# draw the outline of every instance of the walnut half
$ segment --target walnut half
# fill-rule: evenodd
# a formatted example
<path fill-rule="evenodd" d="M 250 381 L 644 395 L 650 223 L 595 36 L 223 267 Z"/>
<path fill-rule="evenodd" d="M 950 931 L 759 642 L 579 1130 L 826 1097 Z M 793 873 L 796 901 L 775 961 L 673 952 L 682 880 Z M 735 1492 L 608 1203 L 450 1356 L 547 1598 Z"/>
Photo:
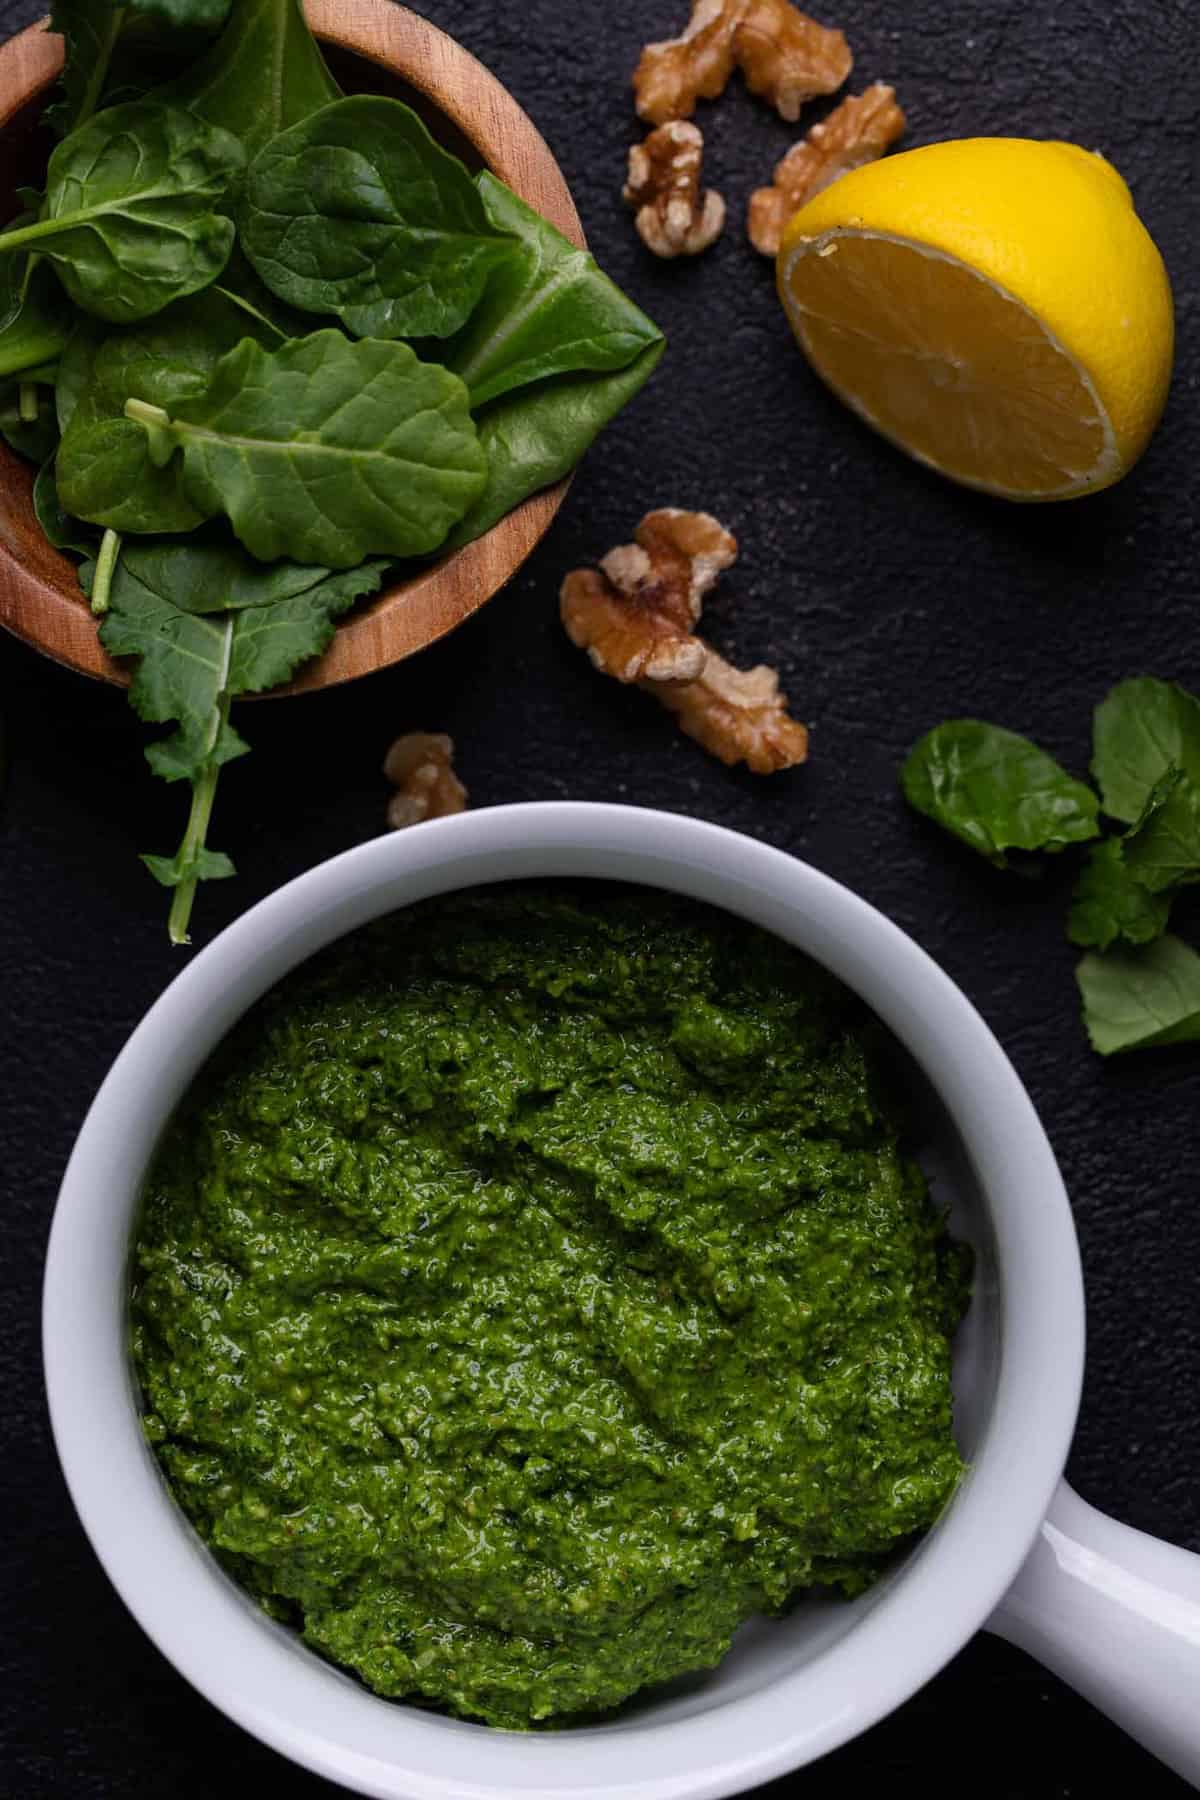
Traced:
<path fill-rule="evenodd" d="M 633 77 L 638 115 L 656 125 L 690 117 L 699 99 L 714 99 L 724 91 L 735 66 L 740 66 L 750 90 L 768 100 L 785 120 L 794 121 L 806 99 L 835 92 L 849 76 L 853 60 L 844 34 L 819 25 L 786 0 L 692 0 L 692 13 L 686 30 L 677 38 L 645 46 Z"/>
<path fill-rule="evenodd" d="M 634 543 L 608 552 L 597 569 L 578 569 L 565 576 L 560 595 L 561 616 L 570 640 L 587 652 L 595 667 L 624 683 L 636 683 L 676 714 L 684 731 L 727 765 L 743 760 L 755 773 L 769 773 L 806 760 L 806 728 L 789 716 L 775 671 L 763 665 L 745 672 L 730 665 L 694 632 L 705 595 L 737 556 L 737 542 L 712 515 L 665 508 L 647 514 L 636 529 Z"/>
<path fill-rule="evenodd" d="M 453 770 L 454 745 L 451 737 L 440 733 L 412 732 L 397 738 L 390 747 L 383 765 L 383 774 L 397 788 L 387 807 L 387 824 L 395 830 L 427 820 L 462 812 L 467 806 L 467 791 Z"/>
<path fill-rule="evenodd" d="M 749 203 L 748 228 L 752 243 L 763 255 L 776 256 L 788 219 L 812 198 L 844 174 L 884 155 L 905 129 L 906 120 L 891 86 L 876 82 L 860 95 L 846 98 L 787 153 L 775 168 L 772 185 L 756 190 Z"/>
<path fill-rule="evenodd" d="M 677 38 L 645 45 L 633 77 L 638 115 L 656 125 L 691 117 L 698 99 L 716 99 L 724 90 L 735 67 L 734 34 L 745 0 L 693 0 L 691 16 L 686 30 Z"/>
<path fill-rule="evenodd" d="M 744 8 L 735 33 L 735 55 L 750 91 L 768 100 L 784 120 L 794 123 L 807 99 L 833 93 L 848 79 L 854 60 L 843 32 L 826 28 L 796 9 L 788 0 L 750 0 Z"/>
<path fill-rule="evenodd" d="M 700 188 L 703 148 L 703 135 L 693 123 L 671 120 L 651 131 L 642 144 L 630 147 L 627 179 L 622 196 L 636 210 L 635 225 L 641 239 L 655 255 L 665 258 L 698 254 L 709 246 L 721 232 L 725 218 L 725 203 L 718 193 Z"/>

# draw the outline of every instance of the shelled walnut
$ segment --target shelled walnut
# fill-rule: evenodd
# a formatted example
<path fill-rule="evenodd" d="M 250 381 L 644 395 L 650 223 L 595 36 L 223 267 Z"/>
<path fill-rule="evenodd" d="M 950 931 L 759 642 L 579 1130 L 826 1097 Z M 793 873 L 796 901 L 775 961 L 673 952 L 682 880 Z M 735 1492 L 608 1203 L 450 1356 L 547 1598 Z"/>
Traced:
<path fill-rule="evenodd" d="M 724 90 L 736 65 L 733 36 L 746 0 L 693 0 L 691 16 L 685 30 L 678 38 L 645 45 L 633 77 L 638 115 L 656 125 L 691 117 L 698 99 L 716 99 Z"/>
<path fill-rule="evenodd" d="M 467 791 L 453 770 L 454 744 L 450 737 L 442 733 L 411 732 L 396 739 L 388 751 L 383 767 L 384 776 L 397 788 L 387 807 L 387 824 L 395 830 L 427 820 L 458 813 L 466 809 L 468 801 Z"/>
<path fill-rule="evenodd" d="M 806 99 L 834 92 L 847 79 L 854 61 L 843 33 L 822 26 L 785 0 L 694 0 L 688 26 L 679 37 L 645 46 L 633 77 L 638 115 L 656 125 L 690 117 L 699 99 L 716 99 L 724 90 L 735 66 L 740 66 L 750 89 L 773 105 L 784 119 L 794 121 Z"/>
<path fill-rule="evenodd" d="M 634 542 L 607 553 L 597 569 L 578 569 L 566 575 L 560 594 L 561 616 L 570 639 L 587 652 L 594 666 L 624 683 L 635 683 L 655 696 L 678 717 L 682 729 L 727 765 L 743 760 L 755 773 L 768 773 L 802 762 L 807 754 L 807 729 L 789 716 L 775 671 L 763 665 L 744 672 L 727 663 L 694 631 L 705 595 L 737 556 L 737 542 L 712 515 L 665 508 L 647 514 L 636 529 Z"/>
<path fill-rule="evenodd" d="M 808 743 L 807 727 L 790 717 L 775 669 L 762 664 L 745 671 L 736 668 L 706 645 L 707 656 L 699 678 L 687 684 L 660 687 L 657 697 L 678 719 L 682 730 L 728 766 L 743 761 L 753 773 L 770 774 L 806 760 Z"/>
<path fill-rule="evenodd" d="M 848 79 L 854 60 L 843 32 L 823 27 L 785 0 L 749 0 L 742 10 L 733 41 L 736 57 L 750 91 L 766 99 L 785 121 L 795 122 L 806 100 L 833 93 Z"/>
<path fill-rule="evenodd" d="M 622 194 L 627 204 L 636 209 L 635 226 L 643 242 L 655 254 L 664 258 L 697 254 L 709 247 L 723 228 L 726 207 L 720 194 L 700 187 L 704 139 L 698 127 L 686 121 L 670 121 L 652 130 L 642 143 L 630 147 L 627 180 Z"/>
<path fill-rule="evenodd" d="M 756 190 L 749 203 L 748 228 L 752 243 L 763 255 L 776 256 L 785 226 L 794 213 L 843 174 L 883 156 L 904 131 L 906 120 L 891 86 L 876 82 L 860 95 L 847 97 L 784 156 L 775 168 L 772 185 Z"/>

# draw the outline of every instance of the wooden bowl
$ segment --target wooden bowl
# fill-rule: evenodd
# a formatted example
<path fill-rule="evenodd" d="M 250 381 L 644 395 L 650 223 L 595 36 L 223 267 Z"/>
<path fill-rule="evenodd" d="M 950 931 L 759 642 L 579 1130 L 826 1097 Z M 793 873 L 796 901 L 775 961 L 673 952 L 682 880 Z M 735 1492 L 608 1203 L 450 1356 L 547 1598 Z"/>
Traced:
<path fill-rule="evenodd" d="M 409 101 L 439 139 L 472 167 L 487 167 L 576 244 L 585 245 L 582 229 L 562 171 L 526 113 L 484 65 L 444 33 L 393 0 L 306 0 L 306 14 L 346 91 L 388 92 Z M 551 523 L 569 485 L 569 477 L 524 501 L 480 539 L 390 586 L 339 624 L 330 648 L 281 693 L 339 684 L 399 661 L 445 635 L 488 600 L 518 569 Z M 100 647 L 95 623 L 78 585 L 75 563 L 48 545 L 33 514 L 33 468 L 0 441 L 0 624 L 56 661 L 92 676 L 125 685 L 129 674 Z M 14 190 L 21 182 L 38 181 L 50 144 L 39 122 L 45 99 L 62 66 L 62 40 L 39 23 L 0 46 L 0 126 L 5 150 L 0 202 L 9 218 L 19 209 Z"/>

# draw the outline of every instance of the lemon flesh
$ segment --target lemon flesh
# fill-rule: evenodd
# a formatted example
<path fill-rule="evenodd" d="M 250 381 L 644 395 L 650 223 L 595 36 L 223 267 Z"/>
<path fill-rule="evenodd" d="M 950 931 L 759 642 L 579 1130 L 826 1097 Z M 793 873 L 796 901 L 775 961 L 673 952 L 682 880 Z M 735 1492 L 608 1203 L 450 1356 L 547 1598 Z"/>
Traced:
<path fill-rule="evenodd" d="M 910 151 L 845 175 L 796 214 L 784 236 L 777 265 L 780 295 L 801 346 L 820 375 L 865 420 L 915 457 L 954 479 L 1015 500 L 1051 500 L 1092 492 L 1119 479 L 1143 451 L 1165 404 L 1173 351 L 1172 295 L 1160 255 L 1134 211 L 1127 187 L 1109 163 L 1075 146 L 1013 139 L 973 139 Z"/>

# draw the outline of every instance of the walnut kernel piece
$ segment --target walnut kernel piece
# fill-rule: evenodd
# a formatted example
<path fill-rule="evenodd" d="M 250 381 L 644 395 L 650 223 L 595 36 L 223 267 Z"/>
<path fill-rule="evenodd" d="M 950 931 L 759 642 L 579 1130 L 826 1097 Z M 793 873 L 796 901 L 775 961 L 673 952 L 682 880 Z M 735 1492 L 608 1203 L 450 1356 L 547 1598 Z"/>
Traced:
<path fill-rule="evenodd" d="M 668 508 L 647 513 L 637 528 L 634 543 L 613 549 L 601 562 L 599 570 L 579 569 L 566 576 L 561 589 L 561 613 L 567 633 L 578 647 L 586 649 L 594 666 L 624 683 L 646 680 L 656 683 L 688 682 L 700 675 L 706 652 L 692 634 L 705 594 L 737 556 L 736 540 L 711 515 Z"/>
<path fill-rule="evenodd" d="M 740 66 L 751 91 L 766 98 L 786 120 L 794 121 L 806 99 L 834 92 L 847 79 L 854 61 L 843 33 L 821 26 L 786 0 L 692 0 L 692 14 L 685 32 L 677 38 L 645 46 L 633 76 L 638 115 L 656 125 L 691 117 L 698 99 L 715 99 L 723 92 L 735 66 Z"/>
<path fill-rule="evenodd" d="M 397 788 L 387 807 L 387 824 L 395 830 L 427 820 L 462 812 L 467 807 L 467 791 L 453 770 L 454 744 L 446 734 L 412 732 L 397 738 L 387 753 L 383 767 L 384 776 Z"/>
<path fill-rule="evenodd" d="M 774 170 L 773 185 L 756 190 L 749 203 L 748 228 L 752 243 L 763 255 L 776 256 L 787 220 L 813 197 L 849 171 L 881 157 L 901 135 L 907 123 L 891 86 L 876 82 L 861 95 L 848 97 L 787 153 Z"/>
<path fill-rule="evenodd" d="M 728 765 L 743 760 L 756 773 L 769 773 L 805 760 L 808 732 L 788 715 L 775 672 L 764 665 L 744 672 L 730 665 L 694 632 L 705 595 L 737 555 L 736 540 L 711 515 L 661 508 L 644 516 L 635 533 L 635 543 L 612 550 L 595 569 L 577 569 L 566 576 L 561 588 L 561 615 L 570 640 L 586 651 L 597 669 L 652 693 L 679 718 L 683 730 Z"/>
<path fill-rule="evenodd" d="M 641 144 L 630 147 L 628 177 L 622 196 L 636 211 L 635 226 L 644 244 L 656 255 L 665 258 L 698 254 L 709 246 L 724 228 L 725 204 L 719 193 L 700 189 L 704 137 L 695 125 L 684 121 L 670 121 L 654 129 Z"/>
<path fill-rule="evenodd" d="M 656 125 L 691 117 L 698 99 L 716 99 L 724 90 L 735 66 L 734 33 L 746 0 L 693 0 L 691 17 L 684 33 L 679 38 L 650 44 L 643 49 L 633 77 L 638 116 Z"/>
<path fill-rule="evenodd" d="M 777 672 L 765 664 L 739 671 L 706 645 L 707 657 L 700 677 L 688 684 L 659 688 L 658 699 L 678 717 L 682 730 L 728 766 L 743 760 L 754 774 L 769 774 L 802 762 L 807 759 L 808 735 L 806 727 L 788 715 L 786 697 L 781 693 Z"/>
<path fill-rule="evenodd" d="M 747 0 L 735 32 L 734 53 L 750 90 L 768 100 L 784 120 L 795 122 L 806 100 L 835 92 L 848 77 L 854 61 L 844 33 L 821 26 L 785 0 Z"/>

